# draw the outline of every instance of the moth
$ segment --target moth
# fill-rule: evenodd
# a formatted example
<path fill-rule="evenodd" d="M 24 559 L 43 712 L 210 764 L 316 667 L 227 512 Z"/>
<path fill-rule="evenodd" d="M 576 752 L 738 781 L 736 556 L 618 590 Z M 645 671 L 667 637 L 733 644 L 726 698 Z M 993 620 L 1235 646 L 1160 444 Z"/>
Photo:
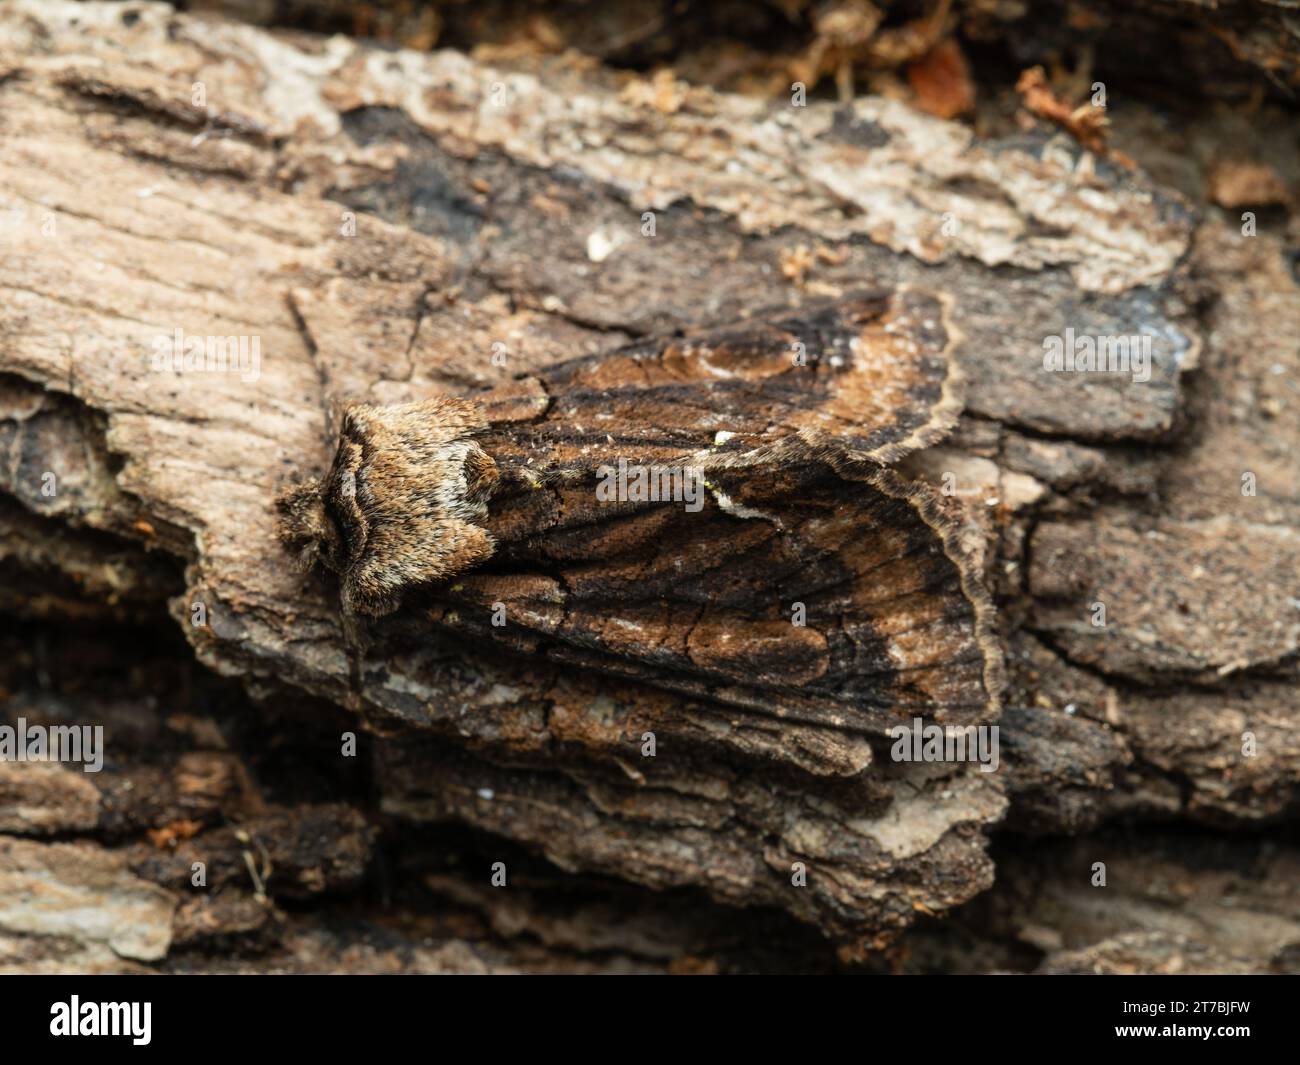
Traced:
<path fill-rule="evenodd" d="M 337 450 L 328 473 L 288 489 L 279 499 L 280 539 L 305 563 L 337 574 L 344 613 L 377 618 L 402 607 L 437 629 L 762 713 L 875 733 L 918 714 L 951 724 L 975 723 L 996 714 L 1001 677 L 990 602 L 937 494 L 890 471 L 897 458 L 944 438 L 963 407 L 962 381 L 941 299 L 914 289 L 875 292 L 727 326 L 637 342 L 612 352 L 568 361 L 473 396 L 437 396 L 411 405 L 349 407 L 342 419 Z M 642 490 L 610 499 L 611 472 L 627 485 L 631 470 Z M 691 502 L 679 497 L 688 482 L 703 489 Z"/>

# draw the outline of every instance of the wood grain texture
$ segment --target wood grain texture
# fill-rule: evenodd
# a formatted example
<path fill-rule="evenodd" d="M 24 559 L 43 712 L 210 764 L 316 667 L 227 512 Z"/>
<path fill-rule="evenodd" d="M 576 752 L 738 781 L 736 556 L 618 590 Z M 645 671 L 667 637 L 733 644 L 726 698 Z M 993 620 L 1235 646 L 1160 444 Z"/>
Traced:
<path fill-rule="evenodd" d="M 1295 812 L 1295 615 L 1297 289 L 1288 235 L 1264 226 L 1251 241 L 1141 171 L 1119 172 L 1042 128 L 994 141 L 875 96 L 802 108 L 702 89 L 665 114 L 598 73 L 548 58 L 508 71 L 461 56 L 292 39 L 145 6 L 12 1 L 0 5 L 0 604 L 14 628 L 89 621 L 103 630 L 48 656 L 49 630 L 17 631 L 5 656 L 5 714 L 89 715 L 122 723 L 112 774 L 62 789 L 45 773 L 0 781 L 0 833 L 47 844 L 53 832 L 87 835 L 72 855 L 13 849 L 16 884 L 48 874 L 75 896 L 99 864 L 115 897 L 150 898 L 150 968 L 204 966 L 230 937 L 296 967 L 348 964 L 317 915 L 393 868 L 398 891 L 506 860 L 543 884 L 520 909 L 459 904 L 557 936 L 550 890 L 607 892 L 628 929 L 647 898 L 757 938 L 760 914 L 851 959 L 874 958 L 925 915 L 956 911 L 995 882 L 989 839 L 1080 832 L 1101 847 L 1115 818 L 1263 828 Z M 456 490 L 421 512 L 399 491 L 383 520 L 414 519 L 413 571 L 361 594 L 394 609 L 377 616 L 341 609 L 338 575 L 297 568 L 277 537 L 277 497 L 306 477 L 416 481 L 428 463 L 365 463 L 365 421 L 434 401 L 463 413 L 431 457 Z M 915 712 L 953 722 L 993 723 L 1004 647 L 1003 768 L 893 762 L 880 729 Z M 1042 339 L 1064 329 L 1156 338 L 1150 382 L 1043 373 Z M 621 460 L 704 471 L 701 507 L 600 499 L 601 470 Z M 180 327 L 187 336 L 259 336 L 259 375 L 158 370 L 150 350 Z M 97 665 L 171 639 L 171 652 L 239 683 L 195 707 L 148 662 L 99 699 Z M 6 910 L 0 949 L 46 967 L 123 964 L 89 931 L 79 945 Z M 472 970 L 548 964 L 518 944 L 500 953 L 457 925 L 436 952 L 403 940 L 413 966 Z M 736 956 L 684 923 L 666 947 L 640 948 L 626 964 L 661 968 L 697 943 L 724 967 Z M 222 892 L 195 898 L 176 859 L 206 850 L 221 870 Z M 427 546 L 469 532 L 492 550 L 430 567 Z M 427 858 L 459 830 L 472 834 L 473 863 L 449 872 Z M 245 860 L 259 841 L 286 873 L 258 897 Z M 606 964 L 590 925 L 550 964 Z M 342 732 L 357 732 L 359 781 L 339 769 Z M 1112 631 L 1081 628 L 1095 595 L 1111 604 Z M 158 700 L 124 707 L 126 690 L 158 674 Z M 194 82 L 207 85 L 211 111 L 188 113 Z M 371 529 L 332 556 L 340 575 Z M 301 833 L 340 840 L 338 864 Z M 357 947 L 357 967 L 404 966 Z M 489 88 L 508 83 L 513 106 L 493 110 Z M 85 669 L 92 689 L 50 690 Z M 1247 728 L 1261 741 L 1257 759 L 1240 755 Z M 638 235 L 644 211 L 657 213 L 657 237 Z M 147 833 L 168 831 L 176 847 L 160 853 Z"/>

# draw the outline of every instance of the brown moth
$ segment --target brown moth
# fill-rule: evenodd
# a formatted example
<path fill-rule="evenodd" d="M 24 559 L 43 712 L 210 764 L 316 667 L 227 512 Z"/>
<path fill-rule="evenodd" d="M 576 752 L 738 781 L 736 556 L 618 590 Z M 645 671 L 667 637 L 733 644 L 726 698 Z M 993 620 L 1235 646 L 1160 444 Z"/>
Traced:
<path fill-rule="evenodd" d="M 406 405 L 349 409 L 330 472 L 281 496 L 281 538 L 305 560 L 338 573 L 344 611 L 383 616 L 404 602 L 431 623 L 523 653 L 543 656 L 764 713 L 873 732 L 918 713 L 958 725 L 986 719 L 996 711 L 1001 668 L 987 596 L 936 494 L 893 475 L 884 464 L 942 438 L 961 410 L 962 392 L 941 303 L 923 292 L 873 293 L 781 316 L 638 343 L 604 355 L 572 360 L 470 399 L 446 396 Z"/>
<path fill-rule="evenodd" d="M 282 539 L 297 550 L 305 567 L 320 563 L 339 575 L 344 610 L 378 615 L 395 609 L 402 590 L 450 577 L 491 557 L 494 543 L 482 525 L 490 497 L 499 477 L 495 463 L 472 437 L 488 427 L 481 408 L 474 402 L 454 397 L 440 397 L 422 403 L 381 408 L 354 405 L 344 415 L 333 465 L 323 480 L 309 480 L 285 492 L 280 499 Z"/>

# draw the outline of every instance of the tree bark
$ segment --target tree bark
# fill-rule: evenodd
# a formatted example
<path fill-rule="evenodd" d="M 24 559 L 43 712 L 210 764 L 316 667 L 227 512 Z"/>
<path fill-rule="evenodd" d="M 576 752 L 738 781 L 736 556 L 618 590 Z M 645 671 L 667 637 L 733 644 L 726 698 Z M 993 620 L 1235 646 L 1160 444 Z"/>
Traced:
<path fill-rule="evenodd" d="M 157 709 L 40 695 L 39 668 L 16 665 L 5 720 L 109 721 L 108 774 L 0 763 L 0 897 L 51 881 L 68 888 L 68 906 L 0 908 L 0 960 L 13 969 L 350 969 L 741 968 L 764 963 L 734 942 L 767 920 L 805 968 L 877 963 L 917 919 L 1015 903 L 989 938 L 1033 938 L 1048 970 L 1110 963 L 1159 970 L 1200 925 L 1134 945 L 1123 919 L 1092 941 L 1072 926 L 1045 934 L 1015 887 L 965 907 L 994 883 L 993 834 L 1016 877 L 1032 877 L 1016 839 L 1096 832 L 1119 817 L 1217 827 L 1267 824 L 1294 812 L 1300 775 L 1300 493 L 1295 476 L 1299 304 L 1281 233 L 1244 236 L 1144 173 L 1096 157 L 1051 127 L 996 140 L 879 97 L 796 106 L 693 88 L 665 103 L 564 58 L 507 71 L 453 53 L 386 52 L 342 39 L 294 39 L 147 6 L 12 2 L 0 5 L 0 568 L 0 609 L 40 624 L 79 622 L 86 643 L 112 658 L 121 632 L 180 632 Z M 453 399 L 484 413 L 472 436 L 502 479 L 479 524 L 494 547 L 456 566 L 402 561 L 398 595 L 368 599 L 353 562 L 392 566 L 396 547 L 305 573 L 286 548 L 320 544 L 283 518 L 294 484 L 329 471 L 343 431 L 411 403 Z M 438 949 L 418 948 L 417 920 L 386 941 L 339 942 L 309 910 L 287 917 L 275 900 L 379 895 L 415 914 L 414 884 L 439 901 Z M 592 482 L 617 460 L 678 467 L 701 455 L 711 491 L 699 519 L 679 506 L 600 508 Z M 1002 767 L 893 760 L 887 727 L 913 718 L 1001 728 Z M 1044 337 L 1150 335 L 1150 376 L 1046 372 Z M 1280 939 L 1198 944 L 1207 964 L 1267 971 L 1300 936 L 1291 899 L 1260 902 Z M 470 826 L 474 869 L 444 869 L 427 857 L 449 825 Z M 814 339 L 810 377 L 762 369 Z M 313 771 L 274 777 L 305 728 Z M 1081 837 L 1081 869 L 1111 853 L 1105 834 Z M 103 901 L 103 922 L 77 923 L 82 893 Z M 1061 884 L 1062 911 L 1084 906 L 1082 881 Z M 55 662 L 74 663 L 77 643 L 56 636 Z M 208 338 L 234 339 L 223 369 Z M 711 387 L 721 358 L 737 389 Z M 496 862 L 519 892 L 491 889 Z M 807 604 L 807 628 L 789 625 L 792 603 Z"/>

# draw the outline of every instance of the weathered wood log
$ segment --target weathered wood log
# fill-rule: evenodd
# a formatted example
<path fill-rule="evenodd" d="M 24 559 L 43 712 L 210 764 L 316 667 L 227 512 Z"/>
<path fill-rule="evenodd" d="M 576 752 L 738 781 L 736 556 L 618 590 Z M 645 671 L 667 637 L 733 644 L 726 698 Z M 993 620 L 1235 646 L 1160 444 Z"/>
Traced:
<path fill-rule="evenodd" d="M 1233 823 L 1279 818 L 1295 806 L 1296 551 L 1295 286 L 1278 233 L 1245 239 L 1140 174 L 1111 166 L 1049 130 L 998 142 L 878 98 L 802 107 L 694 90 L 674 109 L 561 61 L 508 72 L 454 54 L 377 51 L 342 40 L 295 42 L 146 5 L 8 3 L 0 7 L 0 382 L 0 548 L 6 612 L 123 621 L 169 611 L 200 661 L 264 698 L 313 699 L 359 723 L 379 805 L 290 796 L 259 809 L 222 790 L 194 817 L 172 789 L 179 762 L 140 780 L 158 798 L 107 826 L 85 785 L 51 814 L 49 781 L 24 775 L 0 832 L 40 833 L 42 817 L 103 847 L 105 872 L 127 868 L 120 834 L 195 819 L 202 830 L 168 855 L 224 854 L 224 895 L 188 896 L 181 866 L 141 858 L 123 892 L 163 914 L 139 959 L 158 965 L 170 942 L 263 927 L 234 883 L 247 863 L 217 809 L 269 844 L 289 896 L 320 884 L 350 891 L 375 862 L 368 822 L 413 839 L 431 822 L 465 822 L 540 853 L 565 870 L 793 913 L 857 958 L 991 884 L 987 834 L 1011 805 L 1009 826 L 1038 833 L 1090 829 L 1117 812 Z M 496 487 L 458 515 L 492 544 L 459 573 L 415 573 L 378 595 L 302 573 L 279 542 L 277 500 L 305 475 L 329 471 L 345 409 L 363 462 L 344 461 L 300 503 L 295 547 L 329 542 L 343 582 L 369 541 L 343 529 L 347 479 L 363 494 L 382 482 L 363 442 L 397 405 L 482 411 L 471 440 L 496 468 Z M 892 760 L 883 727 L 915 716 L 991 724 L 1002 702 L 1005 769 Z M 598 500 L 599 468 L 629 462 L 707 468 L 701 511 Z M 1045 372 L 1044 337 L 1150 335 L 1150 378 Z M 294 825 L 323 816 L 351 843 L 322 883 L 326 854 L 294 846 Z M 20 870 L 56 862 L 24 837 Z M 170 910 L 182 897 L 194 920 L 174 934 Z M 999 648 L 1006 647 L 1010 687 L 1000 699 Z M 365 603 L 393 611 L 371 620 L 345 608 Z M 918 621 L 937 639 L 899 642 Z M 790 625 L 792 603 L 807 607 L 809 626 Z M 1239 753 L 1253 729 L 1259 758 Z"/>
<path fill-rule="evenodd" d="M 1187 93 L 1243 98 L 1261 84 L 1282 95 L 1300 88 L 1300 36 L 1286 0 L 1233 0 L 1209 6 L 1194 0 L 1096 0 L 1083 8 L 1058 0 L 1024 5 L 961 0 L 922 12 L 901 0 L 875 0 L 870 4 L 821 4 L 806 0 L 753 3 L 668 0 L 602 6 L 597 10 L 581 0 L 500 0 L 469 5 L 452 0 L 414 9 L 385 0 L 188 0 L 190 10 L 217 11 L 242 21 L 375 36 L 386 43 L 426 49 L 432 45 L 475 51 L 484 60 L 573 49 L 617 66 L 645 69 L 662 62 L 674 65 L 689 81 L 726 89 L 785 93 L 791 81 L 842 80 L 842 64 L 854 74 L 859 89 L 875 90 L 890 77 L 909 74 L 951 36 L 967 45 L 1004 48 L 1021 62 L 1029 56 L 1074 57 L 1080 68 L 1075 75 L 1087 87 L 1089 73 L 1115 84 L 1136 67 L 1147 78 Z M 1152 65 L 1148 48 L 1157 39 L 1170 61 Z"/>

